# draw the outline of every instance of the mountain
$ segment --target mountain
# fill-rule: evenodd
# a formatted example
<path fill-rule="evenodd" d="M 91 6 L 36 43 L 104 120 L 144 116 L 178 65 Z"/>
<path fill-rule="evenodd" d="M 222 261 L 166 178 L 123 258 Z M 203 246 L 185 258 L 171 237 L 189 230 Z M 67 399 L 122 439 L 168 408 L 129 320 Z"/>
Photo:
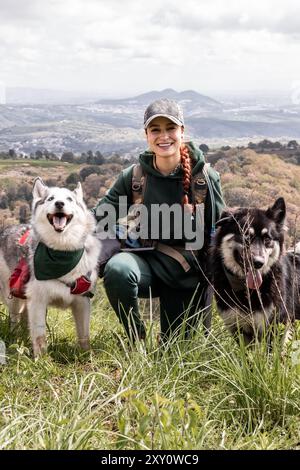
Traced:
<path fill-rule="evenodd" d="M 103 99 L 96 102 L 96 104 L 111 105 L 127 105 L 131 106 L 133 105 L 146 107 L 150 103 L 158 99 L 165 98 L 171 99 L 176 101 L 180 103 L 184 108 L 189 107 L 190 110 L 196 107 L 201 106 L 205 108 L 220 108 L 223 106 L 219 102 L 211 98 L 201 94 L 192 90 L 188 90 L 180 92 L 175 91 L 174 89 L 169 88 L 161 91 L 151 91 L 131 98 L 119 99 Z"/>
<path fill-rule="evenodd" d="M 146 143 L 143 128 L 143 116 L 146 106 L 156 99 L 163 97 L 173 99 L 180 103 L 184 110 L 187 136 L 199 143 L 204 140 L 208 145 L 223 144 L 237 145 L 242 138 L 244 143 L 261 140 L 265 138 L 285 141 L 300 138 L 300 108 L 298 104 L 270 102 L 262 100 L 247 102 L 230 100 L 221 102 L 192 90 L 178 92 L 169 88 L 161 91 L 152 91 L 129 98 L 119 99 L 106 99 L 78 104 L 18 104 L 0 105 L 0 151 L 7 151 L 10 147 L 20 152 L 29 153 L 44 148 L 59 154 L 68 150 L 75 152 L 100 150 L 103 152 L 136 153 L 145 148 Z M 35 99 L 42 100 L 42 95 L 37 93 Z M 32 99 L 28 94 L 28 100 Z"/>

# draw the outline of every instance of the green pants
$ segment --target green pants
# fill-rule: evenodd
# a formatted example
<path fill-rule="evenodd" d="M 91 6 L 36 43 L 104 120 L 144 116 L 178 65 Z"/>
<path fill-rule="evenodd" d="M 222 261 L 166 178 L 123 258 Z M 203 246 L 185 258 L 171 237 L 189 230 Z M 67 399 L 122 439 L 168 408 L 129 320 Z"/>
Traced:
<path fill-rule="evenodd" d="M 140 339 L 145 337 L 145 328 L 140 316 L 138 306 L 138 298 L 160 297 L 160 320 L 162 340 L 167 339 L 171 334 L 180 330 L 180 326 L 184 326 L 184 331 L 186 338 L 190 332 L 197 324 L 202 313 L 210 311 L 211 296 L 206 294 L 208 294 L 208 289 L 199 286 L 195 289 L 174 289 L 162 282 L 152 271 L 150 265 L 143 256 L 132 253 L 122 252 L 112 257 L 108 262 L 104 271 L 104 284 L 108 298 L 121 323 L 123 324 L 129 337 L 134 339 L 137 335 Z M 210 318 L 205 325 L 209 326 Z"/>

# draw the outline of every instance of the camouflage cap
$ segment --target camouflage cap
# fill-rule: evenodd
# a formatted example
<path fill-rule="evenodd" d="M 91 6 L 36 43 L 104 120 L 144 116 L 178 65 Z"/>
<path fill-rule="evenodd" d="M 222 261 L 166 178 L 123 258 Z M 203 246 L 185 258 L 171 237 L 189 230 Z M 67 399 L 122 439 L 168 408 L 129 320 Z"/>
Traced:
<path fill-rule="evenodd" d="M 152 120 L 158 117 L 165 117 L 169 119 L 173 122 L 180 126 L 184 126 L 183 112 L 181 108 L 178 103 L 173 100 L 167 99 L 158 99 L 150 104 L 146 109 L 144 116 L 144 128 L 146 129 Z"/>

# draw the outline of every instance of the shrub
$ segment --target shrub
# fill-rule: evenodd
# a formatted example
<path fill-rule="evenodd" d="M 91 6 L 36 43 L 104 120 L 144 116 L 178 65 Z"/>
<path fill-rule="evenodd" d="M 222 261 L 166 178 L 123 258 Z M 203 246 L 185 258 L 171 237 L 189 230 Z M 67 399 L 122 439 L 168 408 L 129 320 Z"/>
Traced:
<path fill-rule="evenodd" d="M 88 166 L 83 168 L 82 168 L 79 173 L 81 180 L 84 181 L 89 175 L 94 174 L 99 174 L 100 172 L 100 170 L 98 166 Z"/>

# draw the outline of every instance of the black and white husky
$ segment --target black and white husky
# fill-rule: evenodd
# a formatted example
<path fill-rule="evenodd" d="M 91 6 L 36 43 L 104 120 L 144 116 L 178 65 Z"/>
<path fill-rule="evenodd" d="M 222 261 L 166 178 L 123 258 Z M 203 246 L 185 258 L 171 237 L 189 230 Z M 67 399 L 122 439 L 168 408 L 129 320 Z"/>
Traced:
<path fill-rule="evenodd" d="M 64 188 L 48 187 L 38 178 L 35 182 L 33 190 L 32 216 L 28 240 L 25 245 L 26 257 L 29 263 L 30 271 L 30 278 L 25 287 L 26 300 L 9 297 L 9 278 L 22 254 L 22 250 L 18 245 L 18 241 L 22 233 L 23 226 L 6 227 L 0 234 L 0 293 L 3 300 L 8 305 L 12 327 L 16 324 L 22 311 L 27 313 L 34 356 L 36 357 L 46 350 L 46 315 L 47 307 L 51 305 L 63 308 L 71 307 L 75 321 L 79 345 L 84 349 L 89 349 L 90 300 L 89 294 L 95 286 L 98 274 L 98 261 L 100 250 L 100 243 L 94 234 L 95 226 L 95 221 L 93 216 L 84 204 L 82 190 L 80 182 L 74 192 Z"/>
<path fill-rule="evenodd" d="M 295 319 L 300 319 L 300 244 L 298 243 L 293 251 L 285 253 L 284 246 L 284 238 L 286 209 L 284 199 L 280 198 L 275 201 L 274 205 L 266 210 L 255 208 L 239 208 L 232 210 L 226 210 L 221 214 L 211 253 L 211 264 L 213 283 L 218 310 L 228 330 L 234 335 L 240 332 L 243 336 L 246 344 L 250 343 L 256 338 L 260 340 L 265 329 L 273 322 L 282 322 L 286 324 L 292 324 Z"/>

